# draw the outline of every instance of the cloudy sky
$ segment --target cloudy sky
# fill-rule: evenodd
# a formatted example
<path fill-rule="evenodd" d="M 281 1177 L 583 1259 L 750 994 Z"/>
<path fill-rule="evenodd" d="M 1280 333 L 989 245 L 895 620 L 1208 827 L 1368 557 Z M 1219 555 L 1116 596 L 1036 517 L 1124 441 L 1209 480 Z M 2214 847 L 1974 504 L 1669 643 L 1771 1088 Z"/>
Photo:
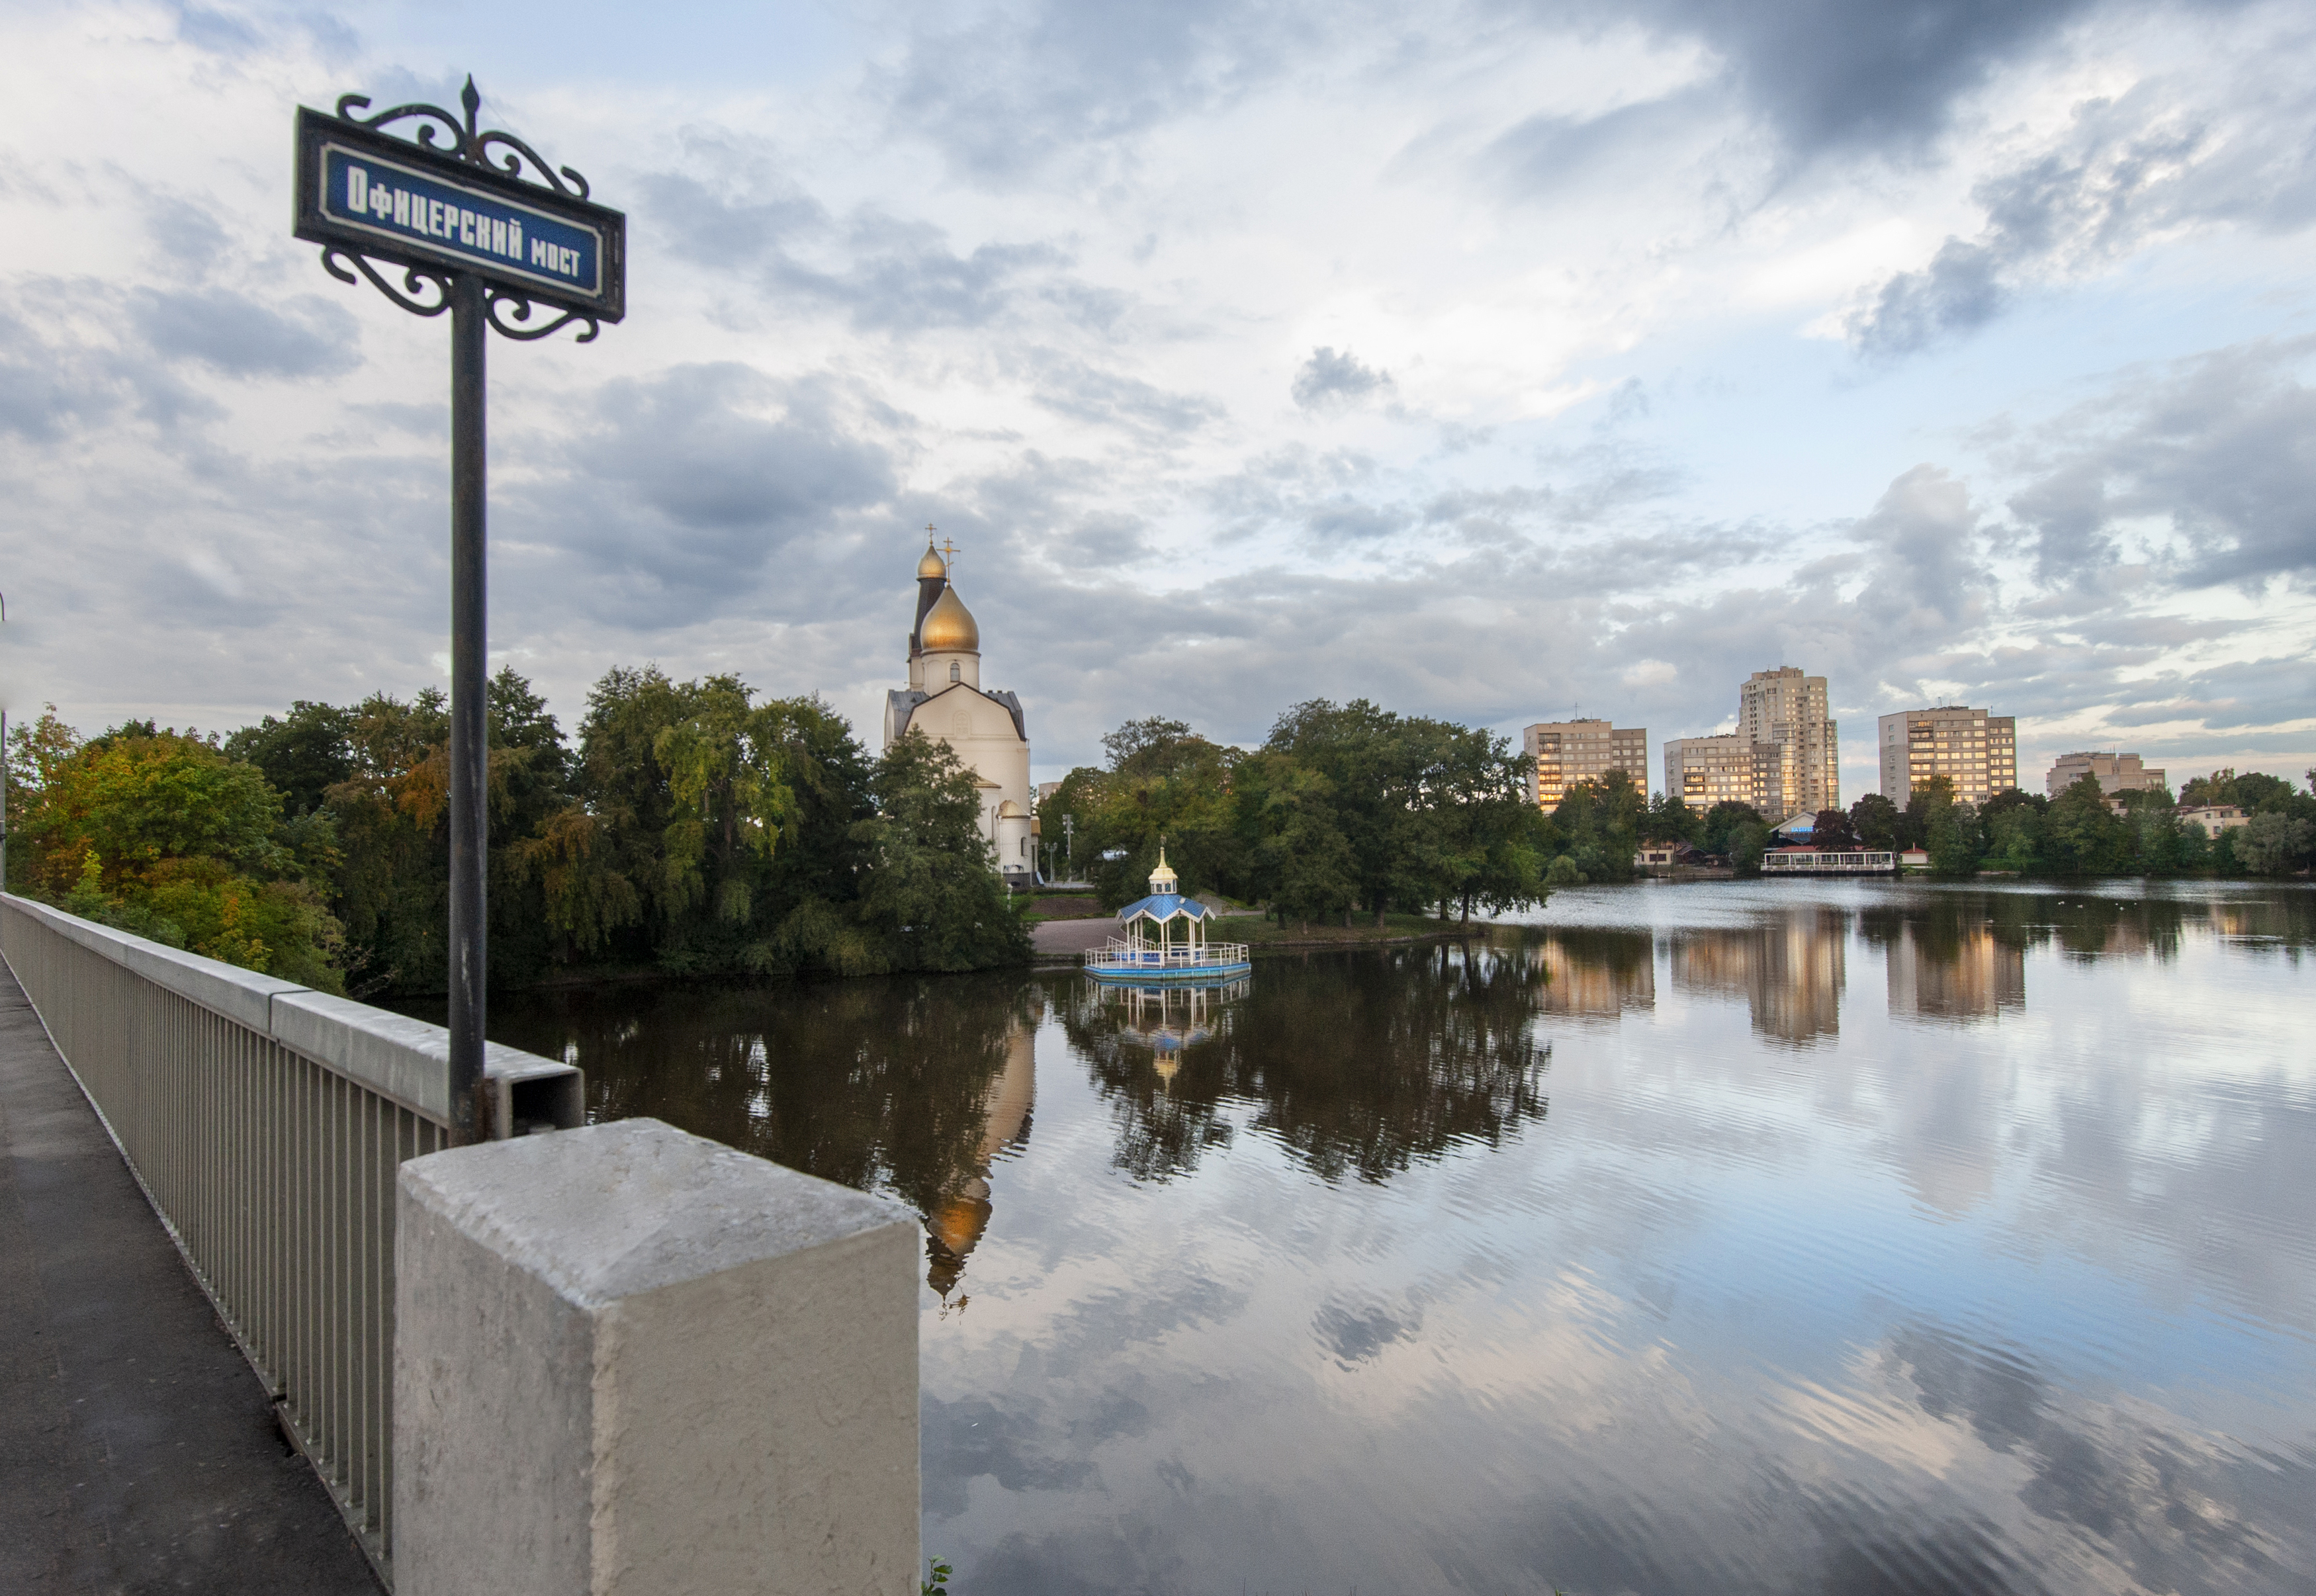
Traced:
<path fill-rule="evenodd" d="M 85 730 L 132 715 L 227 728 L 298 699 L 413 691 L 447 673 L 447 328 L 332 281 L 289 230 L 290 111 L 350 92 L 450 103 L 471 69 L 490 123 L 521 133 L 630 216 L 629 317 L 593 343 L 492 344 L 493 655 L 532 676 L 569 726 L 611 664 L 735 672 L 771 693 L 823 692 L 873 738 L 882 691 L 900 680 L 920 528 L 938 523 L 984 631 L 985 682 L 1023 693 L 1041 779 L 1097 756 L 1103 729 L 1154 712 L 1247 743 L 1297 700 L 1353 697 L 1506 729 L 1581 709 L 1667 737 L 1725 728 L 1747 672 L 1788 663 L 1830 677 L 1850 796 L 1873 787 L 1875 715 L 1955 700 L 2019 716 L 2025 786 L 2066 748 L 2135 748 L 2180 778 L 2225 763 L 2297 775 L 2316 761 L 2316 15 L 2303 4 L 2124 4 L 2094 0 L 1706 0 L 853 6 L 310 5 L 0 5 L 0 691 L 17 716 L 50 700 Z"/>

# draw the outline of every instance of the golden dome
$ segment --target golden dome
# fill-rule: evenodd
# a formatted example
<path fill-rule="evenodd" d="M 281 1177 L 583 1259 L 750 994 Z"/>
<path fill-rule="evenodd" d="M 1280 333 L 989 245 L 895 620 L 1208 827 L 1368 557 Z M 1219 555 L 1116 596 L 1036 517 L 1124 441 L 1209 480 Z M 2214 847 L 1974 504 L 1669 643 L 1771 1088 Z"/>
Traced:
<path fill-rule="evenodd" d="M 925 616 L 920 630 L 920 647 L 924 652 L 978 652 L 978 626 L 952 587 L 945 587 Z"/>
<path fill-rule="evenodd" d="M 919 564 L 916 575 L 919 579 L 940 578 L 945 577 L 947 571 L 946 564 L 931 542 Z"/>

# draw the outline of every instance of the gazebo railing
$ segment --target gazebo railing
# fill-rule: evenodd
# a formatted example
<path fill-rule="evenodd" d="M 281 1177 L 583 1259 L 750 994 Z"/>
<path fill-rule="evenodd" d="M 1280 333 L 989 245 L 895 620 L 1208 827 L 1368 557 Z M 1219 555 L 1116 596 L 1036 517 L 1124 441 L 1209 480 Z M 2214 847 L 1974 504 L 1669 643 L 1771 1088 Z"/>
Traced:
<path fill-rule="evenodd" d="M 1086 950 L 1083 956 L 1084 967 L 1090 969 L 1118 970 L 1133 969 L 1178 969 L 1246 963 L 1250 959 L 1249 944 L 1234 942 L 1204 942 L 1160 945 L 1114 939 L 1102 949 Z"/>

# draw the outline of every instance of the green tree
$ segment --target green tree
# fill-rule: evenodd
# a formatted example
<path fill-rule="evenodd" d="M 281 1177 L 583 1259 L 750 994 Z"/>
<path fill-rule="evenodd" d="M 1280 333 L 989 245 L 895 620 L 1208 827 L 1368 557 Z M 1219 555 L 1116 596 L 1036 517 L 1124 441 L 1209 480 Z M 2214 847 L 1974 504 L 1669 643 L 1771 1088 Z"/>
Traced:
<path fill-rule="evenodd" d="M 2304 864 L 2311 851 L 2312 840 L 2316 840 L 2316 825 L 2279 811 L 2268 811 L 2252 815 L 2236 841 L 2235 854 L 2245 869 L 2256 875 L 2279 875 Z"/>
<path fill-rule="evenodd" d="M 1630 879 L 1648 797 L 1624 771 L 1612 770 L 1597 780 L 1581 780 L 1571 785 L 1552 816 L 1563 839 L 1565 850 L 1588 881 L 1598 882 Z"/>
<path fill-rule="evenodd" d="M 1830 807 L 1817 812 L 1813 817 L 1811 842 L 1813 847 L 1823 851 L 1857 850 L 1864 843 L 1848 811 Z"/>
<path fill-rule="evenodd" d="M 1749 805 L 1733 800 L 1721 800 L 1706 811 L 1698 827 L 1697 844 L 1707 855 L 1735 859 L 1733 838 L 1739 830 L 1749 825 L 1759 826 L 1766 847 L 1767 828 L 1760 815 Z"/>
<path fill-rule="evenodd" d="M 2050 800 L 2043 831 L 2044 864 L 2053 873 L 2067 876 L 2113 874 L 2128 868 L 2131 835 L 2123 820 L 2114 813 L 2097 776 L 2086 773 Z"/>
<path fill-rule="evenodd" d="M 60 723 L 36 727 L 24 750 L 39 783 L 29 794 L 20 841 L 34 892 L 69 911 L 199 954 L 334 993 L 343 989 L 338 961 L 343 934 L 316 887 L 335 858 L 328 824 L 318 819 L 286 824 L 281 797 L 255 767 L 228 757 L 212 738 L 155 729 L 149 721 L 131 723 L 76 746 Z"/>
<path fill-rule="evenodd" d="M 860 909 L 862 920 L 878 934 L 893 967 L 936 970 L 963 970 L 1027 962 L 1030 950 L 1028 930 L 994 871 L 989 843 L 980 832 L 980 798 L 974 776 L 948 747 L 913 729 L 886 751 L 871 777 L 877 810 L 853 828 L 868 861 Z"/>
<path fill-rule="evenodd" d="M 1886 796 L 1877 792 L 1864 795 L 1852 805 L 1849 813 L 1850 827 L 1865 849 L 1875 851 L 1894 851 L 1900 847 L 1902 815 L 1896 805 Z"/>
<path fill-rule="evenodd" d="M 284 798 L 286 813 L 293 817 L 320 810 L 329 789 L 354 774 L 355 756 L 352 742 L 354 711 L 323 703 L 298 700 L 283 719 L 266 715 L 257 726 L 242 727 L 227 737 L 222 747 L 228 756 L 254 765 Z"/>
<path fill-rule="evenodd" d="M 1640 840 L 1652 843 L 1695 843 L 1701 833 L 1703 816 L 1692 810 L 1679 795 L 1665 791 L 1652 798 L 1637 823 Z"/>

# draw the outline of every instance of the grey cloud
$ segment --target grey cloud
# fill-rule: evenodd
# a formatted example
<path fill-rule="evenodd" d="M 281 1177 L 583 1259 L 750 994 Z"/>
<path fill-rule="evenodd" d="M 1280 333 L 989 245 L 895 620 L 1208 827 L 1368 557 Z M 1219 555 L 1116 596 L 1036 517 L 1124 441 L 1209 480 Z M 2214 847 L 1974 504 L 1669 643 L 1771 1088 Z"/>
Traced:
<path fill-rule="evenodd" d="M 1545 111 L 1525 119 L 1495 138 L 1480 156 L 1480 165 L 1513 191 L 1530 200 L 1546 200 L 1587 186 L 1618 183 L 1637 187 L 1660 183 L 1668 170 L 1687 165 L 1699 147 L 1717 136 L 1710 123 L 1724 97 L 1714 89 L 1688 89 L 1584 119 Z"/>
<path fill-rule="evenodd" d="M 1954 101 L 1982 85 L 1997 65 L 2036 44 L 2088 8 L 2090 0 L 1773 0 L 1734 7 L 1703 0 L 1662 0 L 1642 10 L 1669 28 L 1703 37 L 1721 50 L 1747 94 L 1795 148 L 1804 151 L 1861 149 L 1911 151 L 1945 129 Z"/>
<path fill-rule="evenodd" d="M 616 612 L 631 624 L 664 625 L 727 608 L 747 598 L 768 558 L 803 535 L 828 531 L 858 512 L 891 500 L 897 484 L 888 449 L 861 433 L 836 392 L 811 382 L 775 383 L 743 365 L 680 367 L 655 377 L 609 383 L 597 398 L 592 423 L 565 448 L 567 472 L 549 486 L 510 490 L 515 533 L 549 561 L 579 561 L 586 587 L 573 601 Z"/>
<path fill-rule="evenodd" d="M 260 33 L 245 20 L 224 12 L 195 5 L 182 5 L 178 11 L 178 34 L 183 40 L 212 54 L 232 57 L 247 56 L 261 48 Z"/>
<path fill-rule="evenodd" d="M 1051 0 L 978 18 L 970 29 L 923 32 L 915 39 L 890 88 L 895 131 L 931 137 L 957 168 L 985 182 L 1011 183 L 1061 152 L 1099 161 L 1109 146 L 1188 111 L 1226 103 L 1309 56 L 1331 19 L 1299 7 L 1249 7 L 1221 0 L 1188 0 L 1177 4 L 1123 7 L 1098 0 Z"/>
<path fill-rule="evenodd" d="M 1394 536 L 1412 524 L 1412 518 L 1403 511 L 1345 497 L 1312 507 L 1305 514 L 1305 525 L 1312 539 L 1323 543 L 1375 539 Z"/>
<path fill-rule="evenodd" d="M 354 316 L 341 304 L 312 296 L 297 296 L 274 309 L 227 289 L 173 291 L 140 289 L 131 298 L 131 313 L 138 326 L 155 351 L 165 359 L 193 361 L 230 376 L 298 378 L 340 374 L 360 364 L 360 329 Z"/>
<path fill-rule="evenodd" d="M 1145 381 L 1047 352 L 1042 356 L 1032 397 L 1041 407 L 1076 420 L 1118 427 L 1149 441 L 1162 442 L 1182 438 L 1224 418 L 1224 406 L 1202 396 L 1170 393 Z"/>
<path fill-rule="evenodd" d="M 774 263 L 766 275 L 772 288 L 803 293 L 845 310 L 857 328 L 881 331 L 912 331 L 933 327 L 982 327 L 998 319 L 1039 275 L 1064 264 L 1066 257 L 1052 245 L 984 244 L 964 256 L 949 249 L 936 227 L 881 220 L 854 228 L 851 262 L 842 270 L 823 270 L 784 256 Z"/>
<path fill-rule="evenodd" d="M 147 229 L 167 259 L 181 270 L 188 263 L 210 262 L 223 255 L 228 245 L 228 235 L 217 220 L 213 210 L 175 198 L 157 197 L 147 202 L 144 220 Z"/>
<path fill-rule="evenodd" d="M 1854 316 L 1849 325 L 1853 339 L 1863 353 L 1882 357 L 1914 352 L 1949 334 L 1965 333 L 1988 323 L 2008 308 L 2012 295 L 2002 281 L 2003 254 L 1992 245 L 1948 238 L 1926 269 L 1895 276 L 1884 284 L 1870 307 Z"/>
<path fill-rule="evenodd" d="M 2286 86 L 2233 80 L 2212 88 L 2161 78 L 2142 83 L 2120 99 L 2090 101 L 2076 108 L 2070 129 L 2055 147 L 1980 183 L 1973 192 L 1987 220 L 1974 237 L 1948 236 L 1926 268 L 1890 278 L 1848 320 L 1852 341 L 1869 358 L 1893 359 L 1985 325 L 2026 293 L 2110 263 L 2161 234 L 2228 224 L 2278 232 L 2303 226 L 2316 214 L 2316 177 L 2306 155 L 2316 140 L 2316 98 L 2294 79 Z"/>
<path fill-rule="evenodd" d="M 1290 391 L 1297 406 L 1307 410 L 1338 408 L 1362 401 L 1394 387 L 1390 374 L 1364 365 L 1348 350 L 1340 353 L 1330 346 L 1318 346 L 1295 376 Z"/>
<path fill-rule="evenodd" d="M 757 264 L 791 241 L 818 234 L 830 225 L 826 210 L 808 196 L 790 190 L 766 199 L 726 199 L 713 192 L 705 182 L 684 173 L 646 174 L 640 185 L 643 202 L 637 209 L 663 230 L 670 245 L 681 254 L 706 265 L 726 269 Z"/>
<path fill-rule="evenodd" d="M 1911 620 L 1927 613 L 1946 627 L 1958 627 L 1982 614 L 1991 580 L 1983 563 L 1976 514 L 1964 485 L 1939 468 L 1922 464 L 1898 477 L 1872 512 L 1857 524 L 1852 536 L 1881 556 L 1877 571 L 1857 599 L 1858 606 L 1884 621 Z"/>
<path fill-rule="evenodd" d="M 2298 379 L 2297 369 L 2315 344 L 2301 342 L 2236 346 L 2178 363 L 2155 375 L 2132 373 L 2107 394 L 2044 429 L 2011 458 L 2029 479 L 2011 498 L 2010 509 L 2035 535 L 2038 580 L 2052 585 L 2092 583 L 2121 561 L 2117 527 L 2132 521 L 2159 520 L 2172 527 L 2183 548 L 2166 563 L 2169 579 L 2191 588 L 2231 583 L 2255 586 L 2275 575 L 2316 572 L 2316 460 L 2306 443 L 2316 432 L 2316 392 Z"/>

